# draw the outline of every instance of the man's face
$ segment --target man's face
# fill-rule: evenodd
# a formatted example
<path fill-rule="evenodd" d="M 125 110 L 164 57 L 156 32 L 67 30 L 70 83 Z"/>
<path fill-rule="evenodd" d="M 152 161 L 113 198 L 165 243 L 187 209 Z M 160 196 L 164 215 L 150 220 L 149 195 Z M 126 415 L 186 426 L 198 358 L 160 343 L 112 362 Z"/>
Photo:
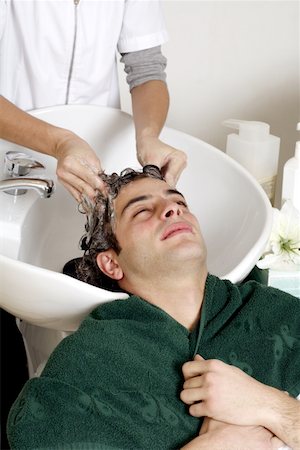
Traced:
<path fill-rule="evenodd" d="M 205 262 L 206 254 L 206 249 L 197 219 L 189 210 L 184 197 L 177 191 L 170 188 L 168 184 L 163 181 L 151 178 L 144 178 L 132 182 L 122 188 L 120 193 L 114 202 L 115 216 L 114 230 L 118 241 L 122 250 L 117 257 L 127 279 L 132 274 L 143 276 L 158 275 L 164 270 L 169 270 L 192 262 L 200 267 L 201 263 Z"/>

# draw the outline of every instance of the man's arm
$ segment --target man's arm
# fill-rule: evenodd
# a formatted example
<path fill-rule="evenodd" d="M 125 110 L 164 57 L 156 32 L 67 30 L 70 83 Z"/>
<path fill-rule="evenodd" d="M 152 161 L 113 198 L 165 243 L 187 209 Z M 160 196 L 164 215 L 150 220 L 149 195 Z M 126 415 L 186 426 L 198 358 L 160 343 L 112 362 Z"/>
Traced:
<path fill-rule="evenodd" d="M 207 416 L 223 422 L 227 422 L 232 424 L 248 426 L 253 425 L 265 427 L 294 450 L 300 450 L 300 403 L 283 392 L 259 382 L 236 367 L 229 365 L 217 360 L 204 360 L 198 356 L 194 360 L 183 365 L 183 372 L 185 380 L 181 394 L 181 398 L 186 404 L 191 405 L 189 410 L 190 414 L 196 417 Z"/>
<path fill-rule="evenodd" d="M 68 130 L 54 126 L 31 115 L 21 110 L 2 96 L 0 96 L 0 138 L 30 148 L 34 150 L 54 157 L 58 160 L 57 167 L 57 173 L 58 177 L 62 183 L 79 202 L 83 192 L 92 198 L 96 194 L 95 189 L 103 189 L 103 183 L 97 175 L 101 168 L 100 161 L 90 146 L 82 139 L 74 133 Z"/>
<path fill-rule="evenodd" d="M 159 140 L 159 135 L 165 123 L 169 105 L 169 96 L 167 87 L 164 81 L 157 80 L 146 82 L 135 87 L 131 91 L 133 116 L 136 132 L 137 156 L 139 161 L 142 165 L 153 164 L 161 168 L 166 180 L 171 186 L 175 186 L 180 175 L 186 165 L 186 154 L 180 150 L 174 148 L 166 144 Z"/>
<path fill-rule="evenodd" d="M 271 387 L 267 387 L 266 396 L 266 405 L 265 403 L 266 414 L 264 426 L 273 432 L 277 436 L 294 450 L 300 450 L 300 402 L 283 392 Z"/>
<path fill-rule="evenodd" d="M 277 450 L 284 444 L 279 440 L 268 430 L 260 426 L 239 426 L 212 420 L 206 418 L 202 428 L 199 436 L 198 436 L 183 447 L 182 450 L 232 450 L 237 449 L 258 450 Z M 204 427 L 206 432 L 201 432 Z"/>

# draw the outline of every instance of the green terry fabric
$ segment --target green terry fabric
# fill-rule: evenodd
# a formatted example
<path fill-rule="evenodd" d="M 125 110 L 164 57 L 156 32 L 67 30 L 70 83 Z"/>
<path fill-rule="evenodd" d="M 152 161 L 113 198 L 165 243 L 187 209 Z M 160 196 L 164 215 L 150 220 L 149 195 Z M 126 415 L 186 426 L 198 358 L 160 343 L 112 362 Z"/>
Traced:
<path fill-rule="evenodd" d="M 176 449 L 193 439 L 198 433 L 202 421 L 189 416 L 187 407 L 180 401 L 179 394 L 182 388 L 183 380 L 181 368 L 184 362 L 192 359 L 195 353 L 199 353 L 205 358 L 217 358 L 239 367 L 262 382 L 287 391 L 296 396 L 300 391 L 300 301 L 286 293 L 251 282 L 238 286 L 209 275 L 206 282 L 204 302 L 199 326 L 191 333 L 160 309 L 135 296 L 125 300 L 117 300 L 99 306 L 85 319 L 77 332 L 63 340 L 51 356 L 41 376 L 28 381 L 13 406 L 9 415 L 7 431 L 12 449 L 24 450 L 43 449 L 81 450 L 96 449 Z"/>

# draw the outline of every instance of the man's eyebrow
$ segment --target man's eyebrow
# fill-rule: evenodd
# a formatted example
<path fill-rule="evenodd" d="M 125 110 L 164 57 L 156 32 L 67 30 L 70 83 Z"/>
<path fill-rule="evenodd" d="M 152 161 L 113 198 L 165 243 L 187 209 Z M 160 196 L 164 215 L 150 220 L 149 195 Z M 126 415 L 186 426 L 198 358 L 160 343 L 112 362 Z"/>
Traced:
<path fill-rule="evenodd" d="M 124 207 L 121 213 L 121 217 L 122 216 L 127 208 L 136 203 L 141 201 L 148 200 L 153 196 L 151 195 L 140 195 L 142 196 L 135 197 L 128 201 Z"/>
<path fill-rule="evenodd" d="M 166 192 L 165 190 L 166 194 L 171 195 L 173 194 L 180 195 L 184 200 L 185 198 L 182 193 L 181 194 L 178 190 L 174 189 L 168 189 Z"/>
<path fill-rule="evenodd" d="M 123 215 L 126 210 L 127 209 L 134 204 L 139 202 L 142 201 L 151 199 L 153 196 L 149 194 L 150 195 L 143 195 L 135 197 L 129 200 L 124 207 L 121 213 L 121 217 Z M 185 200 L 184 196 L 178 190 L 174 189 L 169 189 L 165 191 L 166 196 L 167 195 L 179 195 Z"/>

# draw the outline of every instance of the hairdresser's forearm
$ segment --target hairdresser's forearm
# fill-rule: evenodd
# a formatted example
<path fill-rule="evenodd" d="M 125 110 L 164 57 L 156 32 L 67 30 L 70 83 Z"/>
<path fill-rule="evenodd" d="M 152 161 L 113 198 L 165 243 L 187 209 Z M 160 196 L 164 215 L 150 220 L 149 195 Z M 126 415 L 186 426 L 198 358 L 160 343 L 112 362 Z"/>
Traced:
<path fill-rule="evenodd" d="M 266 413 L 265 412 L 266 421 L 263 425 L 275 434 L 279 438 L 294 450 L 300 450 L 300 402 L 295 399 L 290 397 L 285 393 L 274 388 L 270 388 L 269 395 L 269 401 L 265 403 Z"/>
<path fill-rule="evenodd" d="M 0 138 L 32 149 L 52 156 L 57 157 L 57 151 L 62 142 L 75 138 L 74 134 L 68 130 L 51 125 L 28 114 L 17 107 L 2 96 L 0 96 Z"/>
<path fill-rule="evenodd" d="M 132 98 L 132 105 L 133 117 L 135 125 L 136 134 L 137 150 L 145 138 L 150 137 L 158 137 L 164 125 L 168 111 L 169 105 L 169 96 L 166 84 L 163 81 L 156 80 L 150 81 L 133 88 L 131 92 Z"/>
<path fill-rule="evenodd" d="M 175 148 L 160 140 L 159 135 L 165 123 L 169 105 L 169 96 L 166 84 L 163 81 L 155 80 L 137 86 L 131 90 L 132 97 L 133 115 L 136 132 L 136 138 L 137 158 L 142 166 L 152 164 L 159 167 L 165 180 L 170 186 L 175 187 L 180 176 L 187 163 L 187 158 L 185 153 L 181 150 Z"/>

